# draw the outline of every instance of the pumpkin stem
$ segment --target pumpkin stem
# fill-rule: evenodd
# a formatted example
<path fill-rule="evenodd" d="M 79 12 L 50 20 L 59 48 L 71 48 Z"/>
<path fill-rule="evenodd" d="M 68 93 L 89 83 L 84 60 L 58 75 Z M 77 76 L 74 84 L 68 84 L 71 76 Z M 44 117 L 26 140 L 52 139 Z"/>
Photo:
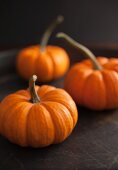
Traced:
<path fill-rule="evenodd" d="M 50 37 L 52 33 L 56 27 L 58 25 L 62 23 L 64 19 L 64 17 L 60 15 L 58 16 L 57 17 L 51 24 L 44 33 L 41 39 L 40 46 L 42 53 L 44 51 Z"/>
<path fill-rule="evenodd" d="M 35 89 L 35 81 L 37 80 L 37 76 L 35 75 L 34 75 L 30 78 L 29 83 L 29 89 L 31 96 L 31 101 L 32 103 L 36 103 L 40 102 L 40 99 Z"/>
<path fill-rule="evenodd" d="M 67 34 L 61 32 L 57 34 L 56 37 L 59 38 L 63 38 L 64 39 L 76 48 L 85 56 L 90 59 L 91 59 L 91 60 L 93 63 L 94 69 L 99 70 L 103 69 L 102 68 L 101 66 L 96 59 L 95 55 L 86 47 L 83 45 L 77 42 L 67 35 Z"/>

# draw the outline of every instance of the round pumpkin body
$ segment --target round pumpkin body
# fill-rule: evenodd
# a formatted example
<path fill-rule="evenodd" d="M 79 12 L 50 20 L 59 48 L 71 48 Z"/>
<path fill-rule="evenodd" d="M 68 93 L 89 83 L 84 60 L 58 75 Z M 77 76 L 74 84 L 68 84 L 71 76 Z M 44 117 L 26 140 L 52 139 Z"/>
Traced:
<path fill-rule="evenodd" d="M 116 58 L 110 58 L 110 59 L 103 57 L 97 57 L 97 62 L 102 66 L 102 70 L 96 70 L 93 68 L 93 64 L 91 60 L 89 59 L 83 60 L 82 62 L 78 63 L 73 66 L 72 67 L 68 73 L 65 80 L 65 87 L 66 91 L 70 94 L 77 104 L 84 106 L 85 106 L 91 109 L 98 110 L 109 109 L 118 108 L 118 59 Z"/>
<path fill-rule="evenodd" d="M 68 93 L 61 89 L 50 86 L 45 85 L 40 87 L 36 85 L 35 89 L 40 97 L 40 102 L 36 103 L 32 103 L 31 100 L 31 96 L 29 90 L 21 90 L 8 96 L 1 102 L 0 107 L 0 133 L 12 142 L 19 145 L 23 146 L 42 147 L 49 146 L 47 145 L 59 143 L 65 140 L 70 134 L 75 126 L 77 122 L 78 115 L 76 106 L 74 102 Z"/>
<path fill-rule="evenodd" d="M 54 80 L 52 79 L 56 79 L 64 75 L 68 69 L 69 67 L 70 61 L 69 63 L 69 58 L 66 52 L 63 48 L 56 46 L 46 46 L 44 51 L 43 52 L 40 50 L 40 46 L 36 45 L 38 46 L 34 46 L 23 49 L 19 54 L 17 60 L 17 69 L 19 73 L 23 78 L 28 79 L 34 74 L 36 74 L 40 82 L 44 82 Z"/>

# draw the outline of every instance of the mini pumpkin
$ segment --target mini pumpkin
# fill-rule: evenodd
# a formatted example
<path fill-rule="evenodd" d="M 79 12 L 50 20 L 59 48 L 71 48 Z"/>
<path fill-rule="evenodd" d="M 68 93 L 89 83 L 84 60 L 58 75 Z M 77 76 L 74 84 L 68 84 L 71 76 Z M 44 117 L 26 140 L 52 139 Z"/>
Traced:
<path fill-rule="evenodd" d="M 52 81 L 50 80 L 56 79 L 64 75 L 67 70 L 68 70 L 69 66 L 69 59 L 68 55 L 64 49 L 58 46 L 47 45 L 49 39 L 55 27 L 63 21 L 63 17 L 62 16 L 58 16 L 56 20 L 54 20 L 54 21 L 45 32 L 41 40 L 41 41 L 40 45 L 36 45 L 25 48 L 19 52 L 17 59 L 17 69 L 19 73 L 23 78 L 28 80 L 33 74 L 36 74 L 38 78 L 40 81 L 41 82 Z"/>
<path fill-rule="evenodd" d="M 29 89 L 25 90 L 21 90 L 8 96 L 1 102 L 0 107 L 0 133 L 12 142 L 19 145 L 24 146 L 40 147 L 44 147 L 49 145 L 59 143 L 65 140 L 71 133 L 77 122 L 78 116 L 77 109 L 75 104 L 73 100 L 70 96 L 65 90 L 46 85 L 40 86 L 35 87 L 35 83 L 37 76 L 33 75 L 29 82 Z"/>
<path fill-rule="evenodd" d="M 111 109 L 118 108 L 118 59 L 116 58 L 108 58 L 100 56 L 96 58 L 94 54 L 86 47 L 80 44 L 75 41 L 70 37 L 67 35 L 63 33 L 58 33 L 57 37 L 66 39 L 70 44 L 77 48 L 80 53 L 89 58 L 90 59 L 86 59 L 81 62 L 74 65 L 72 67 L 66 76 L 64 85 L 67 92 L 72 96 L 76 103 L 80 105 L 85 106 L 91 109 L 98 110 Z"/>

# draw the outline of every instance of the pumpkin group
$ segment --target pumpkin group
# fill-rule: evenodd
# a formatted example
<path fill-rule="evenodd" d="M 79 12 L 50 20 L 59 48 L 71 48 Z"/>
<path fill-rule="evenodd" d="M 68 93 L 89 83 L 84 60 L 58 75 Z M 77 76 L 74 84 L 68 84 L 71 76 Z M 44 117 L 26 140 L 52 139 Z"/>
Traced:
<path fill-rule="evenodd" d="M 42 147 L 62 142 L 68 137 L 77 123 L 78 115 L 76 106 L 73 100 L 67 92 L 61 89 L 46 85 L 40 86 L 35 86 L 36 76 L 32 76 L 29 83 L 29 89 L 25 90 L 21 90 L 8 96 L 1 102 L 0 107 L 0 133 L 12 142 L 19 145 L 23 146 Z"/>
<path fill-rule="evenodd" d="M 83 61 L 72 66 L 67 75 L 65 79 L 64 86 L 66 91 L 70 94 L 77 104 L 87 107 L 91 109 L 98 110 L 111 109 L 118 108 L 118 59 L 116 58 L 108 58 L 100 56 L 96 58 L 92 52 L 89 49 L 82 45 L 76 42 L 64 33 L 61 33 L 57 36 L 65 39 L 73 45 L 84 55 L 90 59 L 88 59 L 83 60 Z"/>
<path fill-rule="evenodd" d="M 23 78 L 27 80 L 34 74 L 36 74 L 38 78 L 39 81 L 42 82 L 50 81 L 54 79 L 56 79 L 64 75 L 67 70 L 68 70 L 69 66 L 69 59 L 68 55 L 64 49 L 60 47 L 56 46 L 48 45 L 47 44 L 52 32 L 56 26 L 57 25 L 63 21 L 63 17 L 62 16 L 58 16 L 56 20 L 51 24 L 42 37 L 40 45 L 36 45 L 29 47 L 25 48 L 19 52 L 17 59 L 17 69 L 19 73 Z"/>

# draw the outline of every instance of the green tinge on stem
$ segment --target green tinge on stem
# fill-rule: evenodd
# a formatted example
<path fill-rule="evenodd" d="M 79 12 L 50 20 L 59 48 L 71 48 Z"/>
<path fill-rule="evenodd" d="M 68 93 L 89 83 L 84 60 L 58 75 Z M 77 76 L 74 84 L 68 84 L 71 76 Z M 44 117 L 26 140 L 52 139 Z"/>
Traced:
<path fill-rule="evenodd" d="M 91 59 L 92 63 L 93 61 L 94 69 L 99 70 L 103 69 L 102 68 L 102 67 L 98 62 L 96 59 L 95 55 L 91 52 L 88 48 L 81 44 L 72 39 L 71 37 L 66 34 L 62 32 L 59 33 L 55 36 L 58 38 L 63 38 L 64 39 L 76 48 L 85 56 L 90 59 Z"/>
<path fill-rule="evenodd" d="M 31 102 L 34 103 L 39 103 L 40 102 L 40 98 L 37 93 L 35 89 L 35 83 L 37 79 L 37 77 L 38 76 L 34 75 L 30 78 L 29 83 L 29 89 L 31 97 Z"/>
<path fill-rule="evenodd" d="M 50 37 L 52 33 L 57 26 L 58 25 L 62 23 L 64 19 L 64 17 L 60 15 L 58 16 L 57 17 L 51 24 L 50 26 L 49 24 L 49 26 L 44 33 L 41 39 L 40 43 L 40 47 L 41 51 L 44 51 Z"/>

